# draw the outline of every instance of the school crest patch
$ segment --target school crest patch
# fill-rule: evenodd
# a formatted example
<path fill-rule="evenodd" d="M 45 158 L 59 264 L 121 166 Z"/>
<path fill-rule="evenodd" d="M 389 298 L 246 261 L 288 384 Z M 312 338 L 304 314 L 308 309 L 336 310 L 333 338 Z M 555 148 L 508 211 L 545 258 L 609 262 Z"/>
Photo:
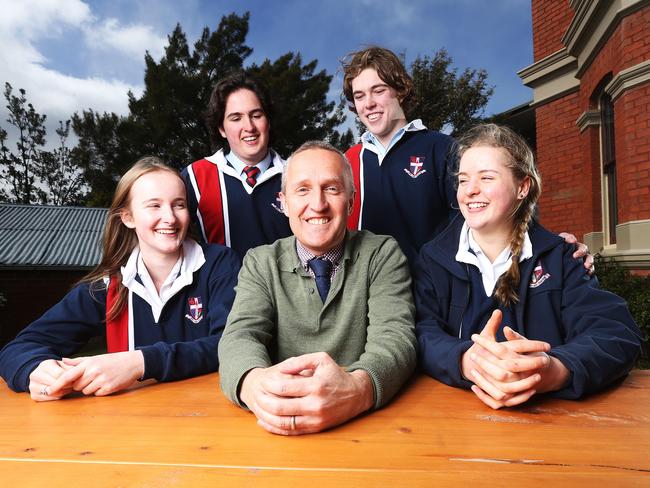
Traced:
<path fill-rule="evenodd" d="M 529 288 L 535 288 L 539 286 L 544 283 L 547 279 L 552 276 L 544 270 L 542 264 L 541 260 L 538 260 L 535 267 L 529 284 Z"/>
<path fill-rule="evenodd" d="M 425 160 L 424 156 L 411 156 L 409 163 L 409 168 L 404 168 L 404 171 L 412 178 L 416 178 L 423 174 L 427 172 L 423 168 L 424 160 Z"/>
<path fill-rule="evenodd" d="M 202 304 L 201 297 L 190 297 L 188 300 L 189 313 L 184 316 L 195 324 L 197 324 L 202 320 L 203 316 L 203 309 Z"/>

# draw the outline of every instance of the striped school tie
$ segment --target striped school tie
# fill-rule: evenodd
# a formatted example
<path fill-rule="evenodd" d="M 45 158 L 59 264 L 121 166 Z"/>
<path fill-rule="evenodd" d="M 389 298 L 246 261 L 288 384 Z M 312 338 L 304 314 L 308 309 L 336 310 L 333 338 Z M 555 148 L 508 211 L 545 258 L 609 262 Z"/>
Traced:
<path fill-rule="evenodd" d="M 243 171 L 246 175 L 247 176 L 246 181 L 251 188 L 255 186 L 256 182 L 256 179 L 260 172 L 259 168 L 255 166 L 246 166 Z"/>

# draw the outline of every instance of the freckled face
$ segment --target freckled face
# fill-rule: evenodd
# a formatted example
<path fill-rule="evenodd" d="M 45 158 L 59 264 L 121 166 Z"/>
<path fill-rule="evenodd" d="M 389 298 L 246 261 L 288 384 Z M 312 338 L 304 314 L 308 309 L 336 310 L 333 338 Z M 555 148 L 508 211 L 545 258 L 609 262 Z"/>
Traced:
<path fill-rule="evenodd" d="M 461 212 L 470 228 L 476 233 L 484 235 L 498 235 L 509 236 L 513 227 L 511 215 L 519 203 L 528 193 L 530 182 L 527 177 L 522 183 L 516 182 L 511 170 L 507 166 L 509 159 L 508 153 L 502 148 L 483 146 L 477 146 L 466 150 L 461 159 L 459 169 L 457 197 Z"/>
<path fill-rule="evenodd" d="M 292 157 L 287 171 L 285 193 L 280 195 L 284 211 L 289 218 L 290 227 L 296 237 L 306 249 L 316 256 L 322 255 L 340 243 L 344 238 L 347 220 L 352 207 L 353 195 L 349 195 L 345 188 L 343 173 L 343 164 L 347 164 L 334 152 L 321 149 L 308 149 Z"/>

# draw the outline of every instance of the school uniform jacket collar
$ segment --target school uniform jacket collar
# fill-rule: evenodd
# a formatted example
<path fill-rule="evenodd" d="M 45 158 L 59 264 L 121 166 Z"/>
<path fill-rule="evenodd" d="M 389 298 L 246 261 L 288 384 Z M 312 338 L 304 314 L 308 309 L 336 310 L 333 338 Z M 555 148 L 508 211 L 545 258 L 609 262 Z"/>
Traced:
<path fill-rule="evenodd" d="M 364 132 L 361 137 L 361 141 L 363 150 L 368 150 L 377 155 L 380 166 L 386 156 L 401 140 L 404 136 L 406 132 L 413 132 L 427 130 L 427 127 L 422 123 L 421 119 L 415 119 L 407 124 L 398 131 L 399 135 L 396 139 L 391 141 L 388 148 L 384 151 L 380 151 L 377 144 L 381 144 L 373 134 L 369 131 Z"/>
<path fill-rule="evenodd" d="M 429 243 L 433 252 L 428 253 L 430 257 L 436 261 L 457 277 L 463 279 L 468 279 L 464 264 L 456 261 L 455 257 L 458 250 L 460 234 L 464 221 L 462 214 L 458 214 L 452 221 L 447 228 Z M 558 245 L 562 244 L 563 240 L 561 237 L 548 231 L 535 222 L 534 220 L 528 231 L 532 245 L 532 260 L 538 259 L 541 254 Z"/>
<path fill-rule="evenodd" d="M 272 156 L 272 160 L 271 165 L 268 169 L 258 176 L 256 185 L 252 188 L 247 184 L 241 180 L 240 175 L 228 162 L 225 156 L 224 150 L 220 149 L 214 154 L 205 158 L 209 162 L 216 165 L 221 172 L 239 180 L 243 188 L 249 195 L 262 183 L 281 173 L 285 162 L 282 159 L 273 149 L 268 149 Z"/>
<path fill-rule="evenodd" d="M 179 271 L 173 282 L 169 291 L 165 298 L 161 301 L 159 297 L 153 297 L 149 290 L 142 283 L 138 275 L 138 264 L 140 253 L 139 246 L 136 246 L 132 252 L 125 266 L 121 267 L 122 281 L 123 285 L 129 290 L 129 295 L 134 294 L 138 295 L 151 306 L 153 316 L 156 323 L 159 321 L 160 315 L 165 304 L 183 288 L 193 283 L 193 273 L 202 267 L 206 260 L 201 246 L 193 240 L 188 238 L 182 244 L 183 250 L 183 254 Z M 131 302 L 131 296 L 128 301 Z"/>
<path fill-rule="evenodd" d="M 435 261 L 450 272 L 453 276 L 469 285 L 469 276 L 466 264 L 454 260 L 458 247 L 461 229 L 465 219 L 459 214 L 452 221 L 447 228 L 432 241 L 423 248 L 427 256 Z M 563 244 L 563 239 L 559 236 L 548 231 L 534 221 L 528 231 L 533 249 L 533 254 L 531 258 L 525 260 L 520 263 L 520 274 L 521 278 L 518 293 L 519 301 L 514 307 L 519 323 L 523 323 L 524 306 L 529 288 L 528 280 L 531 275 L 536 264 L 542 255 L 551 249 Z"/>

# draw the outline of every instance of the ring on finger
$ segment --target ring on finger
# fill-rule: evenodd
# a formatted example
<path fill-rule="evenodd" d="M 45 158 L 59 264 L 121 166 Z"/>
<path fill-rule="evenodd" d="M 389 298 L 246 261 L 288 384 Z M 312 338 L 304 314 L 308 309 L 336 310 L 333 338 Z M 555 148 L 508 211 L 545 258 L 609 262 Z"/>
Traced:
<path fill-rule="evenodd" d="M 290 430 L 292 430 L 292 431 L 296 430 L 296 419 L 295 415 L 292 415 L 290 421 Z"/>

